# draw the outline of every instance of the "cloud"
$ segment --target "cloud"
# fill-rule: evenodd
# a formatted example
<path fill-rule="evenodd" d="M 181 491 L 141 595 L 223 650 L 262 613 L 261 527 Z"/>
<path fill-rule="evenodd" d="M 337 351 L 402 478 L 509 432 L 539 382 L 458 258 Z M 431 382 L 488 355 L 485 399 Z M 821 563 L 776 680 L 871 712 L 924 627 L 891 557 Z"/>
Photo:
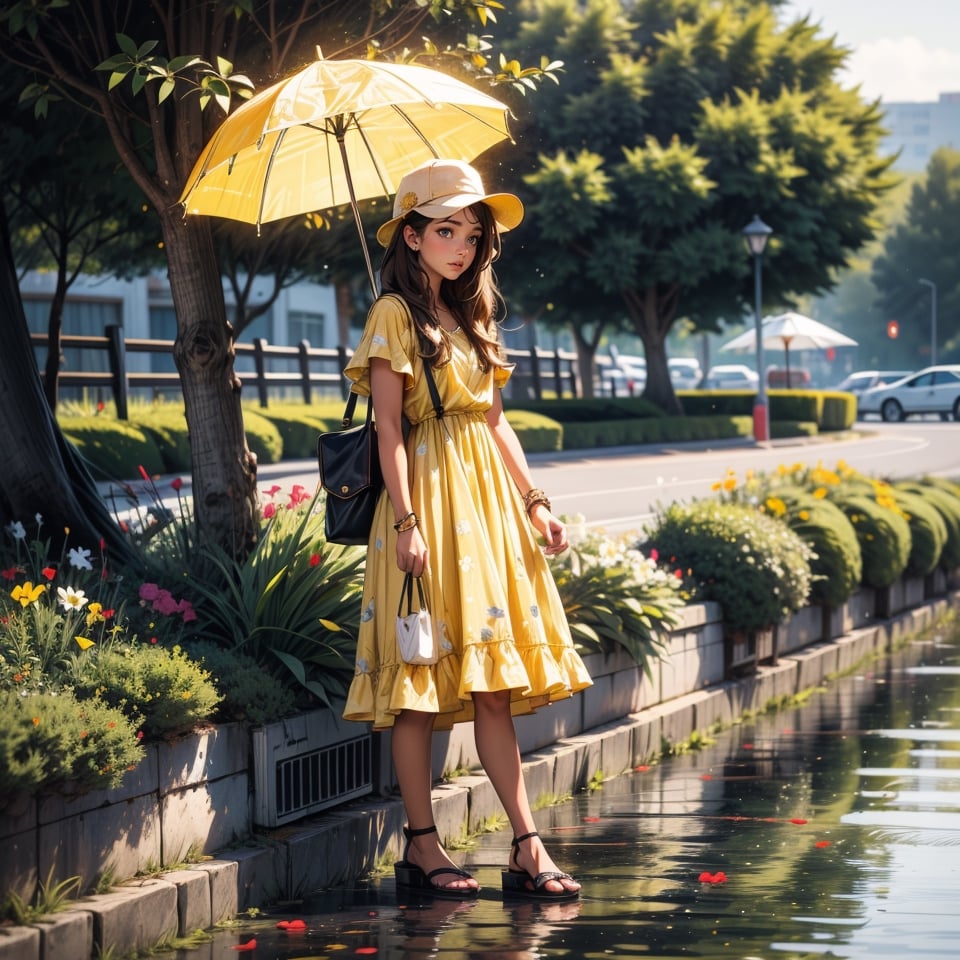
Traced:
<path fill-rule="evenodd" d="M 936 101 L 942 92 L 960 92 L 960 52 L 928 47 L 915 37 L 907 36 L 895 39 L 887 37 L 861 44 L 852 51 L 842 78 L 845 83 L 861 85 L 861 94 L 867 99 L 882 98 L 886 102 L 907 101 Z"/>

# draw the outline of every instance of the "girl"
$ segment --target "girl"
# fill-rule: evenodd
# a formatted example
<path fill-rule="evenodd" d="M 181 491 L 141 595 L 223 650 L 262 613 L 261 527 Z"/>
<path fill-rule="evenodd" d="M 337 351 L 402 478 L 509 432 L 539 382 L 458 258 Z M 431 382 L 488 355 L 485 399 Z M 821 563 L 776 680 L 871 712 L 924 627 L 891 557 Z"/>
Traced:
<path fill-rule="evenodd" d="M 385 489 L 373 523 L 368 549 L 356 667 L 344 714 L 347 719 L 372 722 L 375 729 L 392 728 L 392 754 L 408 822 L 403 859 L 395 866 L 398 886 L 420 888 L 442 896 L 474 897 L 480 889 L 475 879 L 453 864 L 438 841 L 431 803 L 431 739 L 433 730 L 472 719 L 479 758 L 509 817 L 515 835 L 502 889 L 513 895 L 555 900 L 577 898 L 580 884 L 556 868 L 536 831 L 525 787 L 512 716 L 569 696 L 592 683 L 571 639 L 562 606 L 544 556 L 567 549 L 567 534 L 543 491 L 535 488 L 519 441 L 504 416 L 500 393 L 511 372 L 499 346 L 495 317 L 501 301 L 490 266 L 499 251 L 499 232 L 519 225 L 524 210 L 512 194 L 486 194 L 476 170 L 459 161 L 434 160 L 412 171 L 400 182 L 392 218 L 376 234 L 386 248 L 381 269 L 382 296 L 372 306 L 361 341 L 345 371 L 359 393 L 372 396 Z M 401 660 L 396 637 L 396 617 L 405 573 L 422 578 L 440 655 L 432 665 L 411 665 Z M 429 364 L 443 408 L 439 418 L 425 374 Z"/>

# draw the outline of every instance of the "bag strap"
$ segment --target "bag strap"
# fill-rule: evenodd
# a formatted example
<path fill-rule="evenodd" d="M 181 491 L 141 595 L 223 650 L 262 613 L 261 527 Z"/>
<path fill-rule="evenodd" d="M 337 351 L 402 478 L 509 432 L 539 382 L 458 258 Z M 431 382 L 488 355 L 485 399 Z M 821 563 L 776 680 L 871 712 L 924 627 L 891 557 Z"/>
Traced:
<path fill-rule="evenodd" d="M 406 610 L 408 614 L 413 612 L 412 604 L 413 602 L 413 584 L 415 579 L 416 582 L 420 611 L 427 610 L 427 606 L 421 577 L 413 577 L 412 573 L 406 572 L 402 585 L 397 613 L 398 617 L 404 616 L 404 601 L 406 601 Z"/>
<path fill-rule="evenodd" d="M 359 395 L 351 390 L 349 395 L 341 422 L 341 427 L 345 430 L 351 427 Z M 371 398 L 367 396 L 366 421 L 368 425 L 372 422 L 373 410 L 373 406 Z"/>
<path fill-rule="evenodd" d="M 431 398 L 432 403 L 438 420 L 442 419 L 444 415 L 444 409 L 434 377 L 431 365 L 425 359 L 423 362 L 424 372 Z M 382 294 L 381 297 L 389 297 L 399 302 L 402 306 L 406 314 L 409 321 L 413 324 L 413 318 L 409 306 L 400 295 L 387 293 L 389 294 Z"/>

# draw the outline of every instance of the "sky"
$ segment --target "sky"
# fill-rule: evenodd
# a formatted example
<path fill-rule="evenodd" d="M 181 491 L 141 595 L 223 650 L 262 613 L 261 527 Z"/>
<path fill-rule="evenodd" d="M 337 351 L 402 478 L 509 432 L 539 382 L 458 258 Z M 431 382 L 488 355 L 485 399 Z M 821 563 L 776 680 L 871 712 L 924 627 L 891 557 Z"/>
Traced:
<path fill-rule="evenodd" d="M 841 46 L 851 49 L 845 80 L 850 84 L 860 84 L 865 99 L 879 98 L 887 102 L 906 101 L 935 101 L 941 92 L 960 92 L 960 0 L 791 0 L 784 9 L 786 19 L 809 14 L 812 22 L 820 24 L 824 33 L 836 36 Z"/>

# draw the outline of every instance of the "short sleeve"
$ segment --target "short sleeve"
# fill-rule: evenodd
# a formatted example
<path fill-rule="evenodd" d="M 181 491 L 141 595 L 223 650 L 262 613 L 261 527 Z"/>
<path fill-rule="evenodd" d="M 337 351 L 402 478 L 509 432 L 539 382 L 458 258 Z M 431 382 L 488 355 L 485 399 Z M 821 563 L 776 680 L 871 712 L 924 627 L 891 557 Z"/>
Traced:
<path fill-rule="evenodd" d="M 374 357 L 388 360 L 392 369 L 404 376 L 404 389 L 408 391 L 413 385 L 413 359 L 416 355 L 417 349 L 411 318 L 405 305 L 398 297 L 385 296 L 377 299 L 369 311 L 361 340 L 344 370 L 344 375 L 354 383 L 354 391 L 363 396 L 370 396 L 370 362 Z"/>

